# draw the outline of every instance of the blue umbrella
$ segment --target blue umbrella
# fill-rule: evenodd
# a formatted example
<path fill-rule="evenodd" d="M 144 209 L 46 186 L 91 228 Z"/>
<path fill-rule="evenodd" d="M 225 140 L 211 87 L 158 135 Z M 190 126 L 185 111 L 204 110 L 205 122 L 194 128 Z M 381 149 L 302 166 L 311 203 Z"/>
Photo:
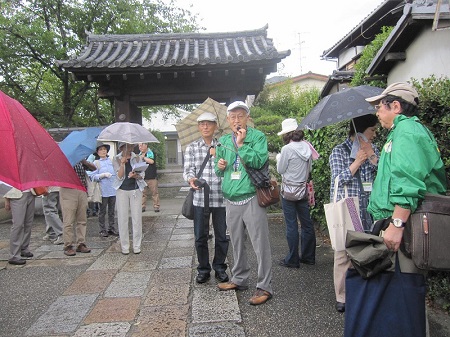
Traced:
<path fill-rule="evenodd" d="M 76 164 L 81 160 L 86 158 L 96 150 L 97 142 L 97 138 L 103 128 L 95 127 L 90 127 L 80 131 L 72 131 L 59 145 L 62 151 L 66 156 L 72 166 Z"/>

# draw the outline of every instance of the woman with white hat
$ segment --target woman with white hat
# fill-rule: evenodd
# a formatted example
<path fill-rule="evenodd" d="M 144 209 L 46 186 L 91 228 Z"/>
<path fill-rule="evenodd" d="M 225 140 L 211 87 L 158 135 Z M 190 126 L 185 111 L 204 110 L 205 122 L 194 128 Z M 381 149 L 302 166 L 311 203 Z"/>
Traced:
<path fill-rule="evenodd" d="M 286 236 L 289 248 L 289 251 L 285 258 L 281 259 L 279 264 L 285 267 L 292 268 L 299 268 L 300 263 L 311 265 L 315 265 L 315 256 L 316 240 L 314 227 L 310 215 L 307 188 L 306 184 L 309 177 L 312 165 L 312 152 L 311 148 L 307 142 L 303 141 L 304 135 L 303 130 L 297 130 L 298 125 L 296 119 L 290 118 L 282 121 L 282 131 L 277 134 L 283 137 L 284 145 L 281 150 L 281 154 L 277 155 L 277 171 L 282 175 L 282 205 L 286 226 Z M 299 254 L 299 234 L 297 216 L 301 224 L 301 254 Z"/>

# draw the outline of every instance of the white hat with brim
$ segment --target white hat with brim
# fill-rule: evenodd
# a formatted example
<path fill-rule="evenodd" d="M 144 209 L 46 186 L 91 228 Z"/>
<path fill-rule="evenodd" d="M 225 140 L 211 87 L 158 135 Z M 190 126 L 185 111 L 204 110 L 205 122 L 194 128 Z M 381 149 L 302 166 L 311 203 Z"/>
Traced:
<path fill-rule="evenodd" d="M 240 108 L 246 111 L 247 115 L 250 114 L 250 110 L 247 104 L 242 101 L 235 101 L 228 106 L 227 110 L 227 114 L 229 114 L 229 112 L 234 110 Z"/>
<path fill-rule="evenodd" d="M 413 105 L 417 106 L 418 102 L 418 93 L 414 87 L 409 84 L 405 82 L 397 82 L 390 85 L 379 95 L 371 97 L 364 99 L 368 102 L 373 105 L 377 104 L 384 98 L 389 95 L 395 96 L 401 98 L 407 102 Z"/>
<path fill-rule="evenodd" d="M 207 121 L 216 122 L 217 124 L 217 116 L 215 114 L 208 112 L 204 112 L 197 118 L 197 122 Z"/>
<path fill-rule="evenodd" d="M 282 130 L 276 134 L 280 136 L 285 134 L 296 130 L 298 126 L 296 119 L 291 118 L 283 120 L 282 125 Z"/>

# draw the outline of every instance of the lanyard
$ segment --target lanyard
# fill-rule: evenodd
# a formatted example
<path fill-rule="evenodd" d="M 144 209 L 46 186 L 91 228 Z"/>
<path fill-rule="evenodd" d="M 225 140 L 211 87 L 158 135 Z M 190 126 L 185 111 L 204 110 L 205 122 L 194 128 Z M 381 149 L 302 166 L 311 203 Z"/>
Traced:
<path fill-rule="evenodd" d="M 240 164 L 240 158 L 237 152 L 236 151 L 236 155 L 235 160 L 233 164 L 234 170 L 235 172 L 238 171 Z M 234 144 L 237 150 L 237 143 L 235 134 L 233 132 L 232 137 L 232 139 Z"/>

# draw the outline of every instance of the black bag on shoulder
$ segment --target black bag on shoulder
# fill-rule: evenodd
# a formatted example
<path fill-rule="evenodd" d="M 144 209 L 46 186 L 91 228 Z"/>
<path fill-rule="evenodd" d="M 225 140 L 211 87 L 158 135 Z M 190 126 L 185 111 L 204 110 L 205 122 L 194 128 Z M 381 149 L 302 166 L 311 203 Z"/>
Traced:
<path fill-rule="evenodd" d="M 193 220 L 194 218 L 194 207 L 193 202 L 194 194 L 195 190 L 191 188 L 188 193 L 183 203 L 181 212 L 183 216 L 190 220 Z"/>
<path fill-rule="evenodd" d="M 193 201 L 195 190 L 191 188 L 188 193 L 183 203 L 181 212 L 183 216 L 190 220 L 194 220 L 194 208 Z M 207 163 L 211 156 L 210 152 L 210 148 L 208 148 L 208 153 L 204 160 L 198 173 L 196 177 L 199 179 Z"/>

